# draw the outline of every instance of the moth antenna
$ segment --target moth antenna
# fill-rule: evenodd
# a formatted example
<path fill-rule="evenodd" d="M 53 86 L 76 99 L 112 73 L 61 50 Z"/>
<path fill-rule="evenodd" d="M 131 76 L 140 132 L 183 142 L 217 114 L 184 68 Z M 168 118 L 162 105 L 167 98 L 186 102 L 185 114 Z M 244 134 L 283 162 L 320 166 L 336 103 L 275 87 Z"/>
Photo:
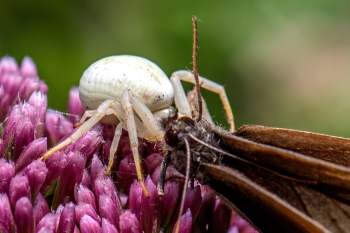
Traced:
<path fill-rule="evenodd" d="M 198 52 L 198 34 L 197 19 L 194 15 L 192 18 L 193 26 L 193 68 L 192 72 L 194 76 L 195 80 L 196 91 L 197 95 L 198 103 L 198 114 L 195 120 L 198 121 L 200 121 L 202 117 L 202 99 L 198 74 L 197 60 Z"/>
<path fill-rule="evenodd" d="M 235 159 L 239 160 L 246 161 L 246 160 L 229 153 L 228 153 L 223 150 L 217 148 L 209 144 L 204 142 L 201 140 L 197 138 L 193 135 L 189 133 L 188 136 L 195 141 L 200 144 L 201 144 L 206 147 L 216 152 L 220 153 L 229 157 L 235 158 Z"/>
<path fill-rule="evenodd" d="M 178 223 L 177 221 L 176 227 L 174 232 L 177 233 L 179 233 L 180 227 L 180 222 L 184 206 L 185 199 L 186 195 L 186 190 L 188 185 L 190 169 L 191 156 L 190 147 L 188 140 L 185 137 L 184 139 L 184 143 L 185 141 L 187 159 L 186 164 L 186 171 L 184 185 L 183 191 L 181 199 L 180 210 L 178 218 Z"/>

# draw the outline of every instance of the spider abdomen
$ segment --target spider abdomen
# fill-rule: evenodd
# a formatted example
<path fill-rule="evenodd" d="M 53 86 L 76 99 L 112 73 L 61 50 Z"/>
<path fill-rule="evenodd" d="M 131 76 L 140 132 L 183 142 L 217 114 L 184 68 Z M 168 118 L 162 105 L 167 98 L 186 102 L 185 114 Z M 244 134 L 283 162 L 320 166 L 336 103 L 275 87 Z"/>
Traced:
<path fill-rule="evenodd" d="M 147 59 L 141 57 L 128 55 L 119 55 L 117 56 L 112 56 L 101 59 L 90 65 L 84 73 L 80 80 L 79 88 L 80 98 L 85 108 L 90 109 L 96 109 L 104 100 L 115 100 L 120 101 L 122 92 L 129 89 L 135 95 L 144 102 L 147 107 L 153 112 L 159 110 L 169 107 L 173 103 L 174 93 L 174 89 L 170 81 L 164 72 L 154 63 Z"/>

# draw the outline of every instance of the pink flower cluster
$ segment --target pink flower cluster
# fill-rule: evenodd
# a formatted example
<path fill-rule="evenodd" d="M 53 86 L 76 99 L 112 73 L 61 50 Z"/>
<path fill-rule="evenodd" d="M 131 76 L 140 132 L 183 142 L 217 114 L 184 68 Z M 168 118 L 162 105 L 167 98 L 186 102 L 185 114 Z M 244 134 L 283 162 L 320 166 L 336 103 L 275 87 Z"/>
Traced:
<path fill-rule="evenodd" d="M 99 123 L 76 142 L 71 144 L 44 161 L 37 160 L 47 151 L 47 146 L 51 147 L 74 131 L 73 125 L 85 111 L 80 102 L 77 88 L 72 88 L 69 95 L 68 112 L 70 117 L 66 118 L 60 113 L 47 109 L 47 85 L 38 77 L 36 66 L 30 58 L 25 57 L 20 68 L 12 57 L 3 57 L 0 62 L 0 208 L 0 232 L 83 232 L 125 233 L 130 232 L 173 232 L 175 224 L 180 224 L 180 232 L 250 232 L 254 231 L 247 223 L 231 212 L 209 187 L 197 184 L 194 188 L 187 189 L 182 218 L 178 220 L 181 193 L 183 192 L 183 177 L 172 167 L 168 168 L 164 197 L 158 196 L 156 185 L 158 185 L 162 150 L 159 144 L 140 141 L 140 153 L 143 157 L 143 167 L 146 177 L 145 184 L 150 194 L 149 199 L 145 196 L 140 185 L 135 179 L 135 169 L 127 133 L 123 131 L 111 176 L 105 176 L 105 167 L 114 133 L 114 126 Z"/>

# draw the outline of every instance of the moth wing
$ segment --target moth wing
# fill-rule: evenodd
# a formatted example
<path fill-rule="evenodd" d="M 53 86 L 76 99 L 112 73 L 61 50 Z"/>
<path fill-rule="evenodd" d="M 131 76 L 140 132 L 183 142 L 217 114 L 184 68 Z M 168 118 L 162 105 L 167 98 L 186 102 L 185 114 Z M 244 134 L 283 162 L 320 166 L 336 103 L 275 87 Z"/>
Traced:
<path fill-rule="evenodd" d="M 235 167 L 209 164 L 200 164 L 200 174 L 205 174 L 206 182 L 232 207 L 248 218 L 252 222 L 255 227 L 263 232 L 346 232 L 350 226 L 349 212 L 350 207 L 303 185 L 287 180 L 256 165 L 245 161 L 236 161 Z M 240 170 L 236 170 L 237 166 Z M 201 177 L 196 178 L 201 179 Z"/>
<path fill-rule="evenodd" d="M 336 164 L 350 167 L 350 139 L 322 134 L 296 130 L 262 126 L 256 125 L 245 125 L 240 128 L 234 133 L 235 135 L 255 142 L 273 146 L 290 150 L 319 159 L 321 159 Z"/>
<path fill-rule="evenodd" d="M 297 179 L 301 179 L 318 182 L 318 187 L 326 191 L 332 188 L 331 192 L 341 200 L 350 202 L 350 168 L 340 164 L 328 161 L 312 156 L 307 153 L 307 145 L 304 143 L 303 150 L 293 151 L 293 143 L 288 144 L 291 146 L 280 147 L 282 143 L 277 143 L 280 138 L 273 135 L 272 131 L 265 132 L 258 136 L 263 131 L 253 126 L 252 130 L 244 130 L 239 129 L 235 134 L 220 130 L 215 132 L 219 137 L 222 142 L 221 147 L 230 153 L 265 167 L 283 175 L 289 176 Z M 294 141 L 294 147 L 300 148 L 304 141 L 302 136 L 296 139 L 290 136 L 285 136 L 284 141 Z M 326 135 L 322 135 L 323 140 L 327 140 Z M 344 140 L 349 142 L 349 151 L 350 149 L 350 140 Z M 313 143 L 316 145 L 322 141 L 318 140 L 318 143 Z M 340 157 L 340 152 L 335 155 Z M 309 134 L 303 134 L 307 138 Z M 267 138 L 271 138 L 267 144 Z M 320 137 L 320 135 L 315 134 L 315 136 Z M 312 145 L 309 145 L 311 150 Z M 339 141 L 337 144 L 341 144 Z M 303 154 L 298 152 L 303 152 Z"/>

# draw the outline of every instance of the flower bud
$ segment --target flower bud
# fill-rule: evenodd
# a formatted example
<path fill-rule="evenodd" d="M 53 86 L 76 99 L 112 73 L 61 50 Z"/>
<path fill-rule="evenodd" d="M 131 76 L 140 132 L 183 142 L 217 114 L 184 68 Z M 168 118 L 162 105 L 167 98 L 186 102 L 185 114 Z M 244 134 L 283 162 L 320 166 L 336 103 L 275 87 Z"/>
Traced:
<path fill-rule="evenodd" d="M 176 229 L 178 224 L 180 224 L 179 229 L 179 233 L 191 233 L 192 225 L 193 218 L 192 215 L 190 208 L 188 208 L 185 213 L 181 216 L 180 220 L 175 224 L 173 232 L 175 232 L 175 228 Z M 219 232 L 221 231 L 216 231 Z"/>
<path fill-rule="evenodd" d="M 27 103 L 21 103 L 14 106 L 11 112 L 7 122 L 3 136 L 3 142 L 1 147 L 0 152 L 4 157 L 13 161 L 16 161 L 19 156 L 29 143 L 33 141 L 35 136 L 34 131 L 34 126 L 30 117 L 34 110 L 34 107 Z"/>
<path fill-rule="evenodd" d="M 190 209 L 191 211 L 191 213 L 192 219 L 196 219 L 196 217 L 199 211 L 199 209 L 201 205 L 202 200 L 201 191 L 199 186 L 195 186 L 193 189 L 189 188 L 186 190 L 186 194 L 184 203 L 183 210 L 182 214 L 185 214 L 186 209 Z M 180 209 L 180 205 L 178 205 L 176 210 L 174 212 L 170 221 L 168 225 L 171 226 L 173 226 L 178 220 L 179 213 Z"/>
<path fill-rule="evenodd" d="M 9 199 L 7 195 L 5 194 L 1 194 L 0 192 L 0 232 L 8 233 L 15 232 L 15 224 L 13 216 L 11 210 Z"/>
<path fill-rule="evenodd" d="M 30 104 L 34 107 L 35 110 L 35 114 L 32 119 L 33 124 L 36 126 L 35 131 L 35 138 L 38 138 L 43 136 L 45 119 L 47 107 L 47 96 L 41 92 L 37 91 L 34 91 L 30 96 L 28 102 Z"/>
<path fill-rule="evenodd" d="M 22 171 L 20 174 L 24 174 L 28 179 L 32 197 L 36 197 L 36 196 L 43 184 L 45 180 L 48 170 L 46 167 L 45 163 L 41 161 L 35 160 L 24 169 Z"/>
<path fill-rule="evenodd" d="M 80 227 L 81 233 L 100 233 L 102 230 L 100 226 L 97 221 L 96 221 L 88 215 L 84 215 L 81 219 L 80 223 Z"/>
<path fill-rule="evenodd" d="M 113 225 L 107 220 L 106 219 L 102 219 L 102 233 L 118 233 L 118 232 L 114 225 Z"/>
<path fill-rule="evenodd" d="M 159 232 L 159 198 L 156 186 L 150 178 L 149 175 L 145 181 L 145 185 L 149 193 L 149 197 L 146 197 L 143 191 L 140 182 L 136 181 L 132 184 L 130 188 L 129 201 L 130 210 L 135 213 L 141 225 L 143 231 L 148 232 Z"/>
<path fill-rule="evenodd" d="M 13 164 L 14 163 L 9 163 L 4 159 L 0 159 L 0 193 L 4 193 L 9 194 L 9 189 L 10 183 L 12 179 L 15 175 L 15 170 Z"/>
<path fill-rule="evenodd" d="M 75 226 L 76 217 L 75 214 L 75 205 L 71 202 L 70 202 L 66 204 L 61 214 L 57 230 L 57 233 L 63 233 L 70 232 L 74 232 Z"/>
<path fill-rule="evenodd" d="M 118 174 L 117 178 L 117 182 L 116 185 L 119 191 L 125 193 L 129 193 L 130 188 L 136 178 L 136 170 L 134 161 L 132 155 L 130 154 L 122 159 L 120 162 L 117 173 Z"/>
<path fill-rule="evenodd" d="M 61 175 L 57 186 L 55 191 L 53 203 L 53 208 L 57 207 L 59 204 L 63 204 L 67 203 L 73 199 L 74 195 L 74 188 L 76 183 L 80 183 L 82 180 L 83 173 L 85 165 L 85 159 L 80 152 L 69 152 L 67 155 L 67 159 L 69 162 Z"/>
<path fill-rule="evenodd" d="M 55 153 L 52 156 L 45 160 L 46 166 L 48 170 L 48 172 L 46 176 L 46 178 L 43 185 L 42 192 L 45 194 L 57 180 L 60 177 L 68 163 L 67 155 L 60 151 Z"/>
<path fill-rule="evenodd" d="M 30 57 L 26 56 L 25 56 L 22 61 L 20 70 L 22 77 L 26 78 L 31 76 L 32 77 L 36 77 L 37 75 L 37 70 L 36 66 L 34 62 Z"/>
<path fill-rule="evenodd" d="M 5 73 L 17 73 L 19 69 L 16 60 L 12 57 L 8 56 L 4 56 L 0 61 L 0 75 L 4 74 Z"/>
<path fill-rule="evenodd" d="M 81 183 L 86 186 L 90 188 L 91 188 L 91 177 L 88 171 L 86 170 L 88 169 L 84 169 L 84 171 L 82 181 Z"/>
<path fill-rule="evenodd" d="M 68 116 L 69 122 L 70 120 L 73 124 L 77 122 L 78 122 L 82 115 L 84 114 L 85 110 L 80 100 L 79 95 L 79 91 L 78 87 L 72 87 L 69 92 L 68 105 L 67 110 L 70 115 Z"/>
<path fill-rule="evenodd" d="M 104 218 L 108 220 L 111 224 L 117 228 L 119 227 L 119 222 L 117 221 L 119 218 L 119 212 L 117 208 L 110 197 L 106 195 L 100 195 L 99 200 L 99 211 L 101 218 Z"/>
<path fill-rule="evenodd" d="M 174 182 L 167 181 L 164 186 L 164 195 L 165 196 L 159 197 L 159 208 L 160 214 L 159 213 L 160 220 L 160 224 L 162 230 L 167 225 L 169 221 L 172 216 L 176 206 L 180 192 L 180 188 L 178 183 Z"/>
<path fill-rule="evenodd" d="M 227 232 L 229 227 L 231 214 L 232 211 L 223 203 L 219 197 L 218 198 L 217 196 L 215 205 L 212 216 L 208 225 L 208 231 L 211 232 Z"/>
<path fill-rule="evenodd" d="M 99 217 L 95 209 L 89 204 L 83 203 L 79 203 L 75 208 L 76 215 L 76 219 L 79 223 L 81 220 L 81 219 L 84 215 L 88 215 L 92 218 L 97 222 L 100 224 L 101 222 L 101 218 L 100 220 L 101 213 Z"/>
<path fill-rule="evenodd" d="M 139 221 L 138 221 L 136 216 L 128 210 L 127 210 L 119 217 L 120 233 L 140 233 L 142 232 Z"/>
<path fill-rule="evenodd" d="M 56 232 L 60 218 L 60 213 L 48 213 L 40 220 L 37 226 L 37 232 L 44 231 L 42 230 L 47 230 L 47 232 Z"/>
<path fill-rule="evenodd" d="M 102 142 L 101 131 L 102 131 L 102 127 L 98 125 L 95 125 L 95 126 L 80 138 L 74 143 L 69 144 L 65 150 L 66 151 L 78 151 L 86 158 L 90 157 L 93 153 L 97 151 L 99 147 Z"/>
<path fill-rule="evenodd" d="M 74 191 L 74 195 L 75 199 L 78 204 L 83 203 L 85 203 L 90 205 L 94 208 L 95 212 L 97 209 L 96 204 L 96 200 L 93 192 L 85 186 L 81 184 L 77 184 L 75 187 Z"/>
<path fill-rule="evenodd" d="M 30 199 L 30 189 L 29 182 L 27 177 L 23 175 L 16 175 L 11 181 L 9 191 L 9 197 L 11 205 L 13 210 L 15 209 L 15 206 L 18 200 L 23 197 L 28 197 L 26 198 Z"/>
<path fill-rule="evenodd" d="M 40 80 L 39 77 L 36 77 L 32 76 L 24 79 L 18 91 L 19 99 L 22 100 L 28 100 L 32 94 L 36 91 L 40 92 L 41 93 L 46 94 L 48 90 L 48 88 L 44 81 Z"/>
<path fill-rule="evenodd" d="M 161 163 L 163 159 L 163 156 L 160 155 L 162 154 L 154 153 L 148 156 L 144 159 L 144 173 L 147 174 L 152 174 L 157 167 L 160 166 Z"/>
<path fill-rule="evenodd" d="M 37 225 L 44 216 L 50 212 L 50 208 L 43 195 L 39 192 L 36 197 L 35 202 L 34 200 L 33 212 L 36 225 Z"/>
<path fill-rule="evenodd" d="M 102 177 L 106 177 L 105 173 L 105 169 L 102 163 L 97 154 L 94 154 L 91 163 L 91 170 L 90 168 L 91 173 L 91 177 L 92 181 L 95 181 L 97 178 Z"/>
<path fill-rule="evenodd" d="M 63 138 L 68 135 L 70 135 L 73 130 L 73 124 L 69 121 L 60 113 L 59 112 L 47 111 L 46 113 L 45 120 L 46 124 L 45 125 L 45 130 L 46 128 L 45 134 L 48 138 L 49 139 L 48 143 L 50 147 L 51 146 L 55 145 Z"/>
<path fill-rule="evenodd" d="M 202 203 L 197 217 L 197 221 L 199 222 L 201 226 L 206 227 L 212 217 L 213 211 L 215 205 L 216 199 L 216 195 L 214 191 L 208 186 L 204 185 L 199 185 L 200 189 L 201 189 L 202 199 Z"/>
<path fill-rule="evenodd" d="M 29 143 L 29 144 L 22 152 L 16 162 L 16 172 L 19 172 L 33 161 L 37 159 L 47 151 L 47 142 L 46 138 L 39 138 Z"/>
<path fill-rule="evenodd" d="M 22 197 L 16 202 L 15 209 L 15 223 L 17 228 L 17 232 L 23 232 L 34 233 L 35 231 L 35 225 L 33 211 L 33 207 L 28 197 Z"/>
<path fill-rule="evenodd" d="M 121 211 L 121 204 L 116 191 L 115 186 L 111 179 L 107 177 L 100 177 L 96 179 L 94 183 L 94 193 L 97 200 L 97 203 L 99 203 L 99 198 L 103 195 L 110 197 L 114 204 L 117 211 Z"/>

